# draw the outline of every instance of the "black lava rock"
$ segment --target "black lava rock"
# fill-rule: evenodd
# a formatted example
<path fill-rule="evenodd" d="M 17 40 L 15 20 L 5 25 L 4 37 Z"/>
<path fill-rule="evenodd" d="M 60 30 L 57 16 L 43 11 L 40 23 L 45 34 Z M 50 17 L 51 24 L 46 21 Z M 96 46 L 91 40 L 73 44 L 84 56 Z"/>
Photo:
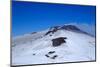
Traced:
<path fill-rule="evenodd" d="M 52 39 L 52 44 L 54 47 L 59 46 L 63 43 L 67 42 L 64 40 L 68 38 L 64 37 L 60 37 L 58 38 Z"/>
<path fill-rule="evenodd" d="M 45 56 L 48 57 L 50 56 L 46 54 Z"/>
<path fill-rule="evenodd" d="M 56 52 L 55 51 L 52 51 L 48 52 L 48 54 L 52 54 Z"/>
<path fill-rule="evenodd" d="M 54 56 L 50 58 L 53 59 L 54 59 L 58 57 L 58 55 L 54 55 Z"/>

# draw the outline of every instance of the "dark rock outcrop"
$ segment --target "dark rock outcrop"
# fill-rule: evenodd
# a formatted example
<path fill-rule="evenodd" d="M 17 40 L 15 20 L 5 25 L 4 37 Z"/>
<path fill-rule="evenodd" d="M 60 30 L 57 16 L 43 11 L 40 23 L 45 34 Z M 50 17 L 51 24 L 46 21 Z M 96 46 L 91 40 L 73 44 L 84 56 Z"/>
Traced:
<path fill-rule="evenodd" d="M 47 35 L 51 33 L 53 34 L 59 30 L 66 30 L 75 32 L 80 33 L 82 33 L 90 35 L 91 34 L 89 34 L 86 32 L 80 29 L 75 25 L 64 25 L 62 26 L 55 26 L 50 28 L 50 30 L 44 35 Z"/>
<path fill-rule="evenodd" d="M 64 37 L 60 37 L 58 38 L 52 39 L 52 44 L 54 47 L 59 46 L 63 43 L 67 42 L 64 40 L 68 38 Z"/>
<path fill-rule="evenodd" d="M 72 31 L 74 32 L 87 34 L 90 35 L 88 33 L 78 28 L 77 26 L 73 25 L 65 25 L 60 28 L 62 29 Z"/>
<path fill-rule="evenodd" d="M 33 32 L 30 34 L 34 34 L 38 32 Z"/>
<path fill-rule="evenodd" d="M 54 31 L 55 33 L 58 29 L 59 31 L 59 26 L 54 26 L 56 27 L 51 27 L 50 30 L 44 35 L 48 35 L 50 33 L 54 34 Z"/>
<path fill-rule="evenodd" d="M 62 29 L 75 31 L 79 31 L 81 30 L 74 25 L 65 25 L 60 28 Z"/>

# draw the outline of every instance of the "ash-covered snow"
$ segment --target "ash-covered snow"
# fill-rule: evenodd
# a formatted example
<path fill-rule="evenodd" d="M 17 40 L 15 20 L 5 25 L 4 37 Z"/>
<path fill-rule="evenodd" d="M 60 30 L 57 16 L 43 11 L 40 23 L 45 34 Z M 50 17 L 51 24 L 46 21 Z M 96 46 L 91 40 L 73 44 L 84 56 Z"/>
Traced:
<path fill-rule="evenodd" d="M 81 33 L 73 31 L 61 29 L 57 30 L 56 32 L 48 34 L 49 35 L 44 35 L 50 30 L 47 30 L 35 33 L 36 34 L 27 34 L 22 36 L 16 37 L 13 39 L 12 44 L 12 65 L 21 65 L 34 64 L 38 64 L 55 63 L 69 62 L 86 61 L 91 61 L 95 60 L 95 37 L 89 35 L 84 33 Z M 60 45 L 61 46 L 53 47 L 52 44 L 52 39 L 58 38 L 59 37 L 64 37 L 68 38 L 64 40 L 67 42 Z M 54 53 L 50 54 L 47 53 L 51 51 L 55 51 Z M 56 55 L 55 59 L 53 59 L 51 58 L 55 56 Z M 48 55 L 49 57 L 45 56 Z"/>

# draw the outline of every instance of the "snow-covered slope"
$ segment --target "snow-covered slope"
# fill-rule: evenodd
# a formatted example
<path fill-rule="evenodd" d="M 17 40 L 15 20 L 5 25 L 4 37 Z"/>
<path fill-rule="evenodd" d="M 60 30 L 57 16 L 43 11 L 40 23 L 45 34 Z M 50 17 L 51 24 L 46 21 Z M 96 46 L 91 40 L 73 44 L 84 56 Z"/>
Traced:
<path fill-rule="evenodd" d="M 12 65 L 21 65 L 34 64 L 38 64 L 55 63 L 69 62 L 86 61 L 91 61 L 95 60 L 95 37 L 94 37 L 83 31 L 79 29 L 75 26 L 71 27 L 70 25 L 69 27 L 66 25 L 62 26 L 58 26 L 50 28 L 50 30 L 40 31 L 42 32 L 37 32 L 33 34 L 28 34 L 14 38 L 12 42 Z M 54 47 L 52 43 L 52 39 L 58 38 L 61 37 L 65 37 L 68 39 L 65 39 L 66 43 L 62 43 L 60 46 Z M 50 55 L 50 52 L 54 52 L 52 53 Z M 49 32 L 48 34 L 46 33 Z M 67 26 L 65 27 L 63 26 Z M 54 57 L 55 55 L 55 59 Z"/>

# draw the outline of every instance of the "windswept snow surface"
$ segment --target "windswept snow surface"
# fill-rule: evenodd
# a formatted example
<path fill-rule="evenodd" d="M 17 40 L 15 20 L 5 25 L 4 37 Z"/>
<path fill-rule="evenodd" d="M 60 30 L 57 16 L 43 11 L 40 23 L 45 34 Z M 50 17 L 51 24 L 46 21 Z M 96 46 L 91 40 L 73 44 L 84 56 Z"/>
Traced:
<path fill-rule="evenodd" d="M 46 30 L 47 31 L 38 32 L 33 34 L 29 34 L 17 37 L 13 39 L 12 48 L 12 65 L 19 65 L 36 64 L 40 64 L 55 63 L 70 62 L 87 61 L 94 61 L 95 59 L 95 37 L 87 35 L 87 34 L 70 31 L 64 30 L 59 30 L 53 34 L 51 33 L 47 35 L 44 34 L 48 31 Z M 57 38 L 59 37 L 67 37 L 66 42 L 67 43 L 63 43 L 61 46 L 55 47 L 52 46 L 52 39 Z M 55 55 L 56 55 L 58 56 L 54 59 L 49 58 L 45 56 L 49 52 L 51 51 L 55 51 L 55 53 L 48 55 L 51 57 Z M 53 36 L 50 36 L 51 35 Z"/>

